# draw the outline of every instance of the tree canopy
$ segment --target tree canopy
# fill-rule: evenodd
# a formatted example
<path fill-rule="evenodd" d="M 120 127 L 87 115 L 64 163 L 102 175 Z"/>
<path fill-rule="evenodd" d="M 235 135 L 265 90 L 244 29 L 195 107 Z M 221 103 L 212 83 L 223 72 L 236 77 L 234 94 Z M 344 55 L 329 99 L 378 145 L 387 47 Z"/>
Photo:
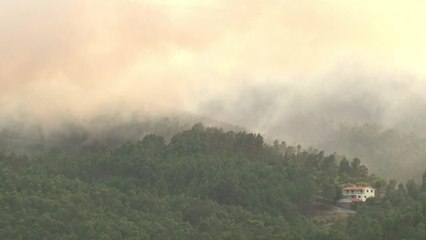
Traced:
<path fill-rule="evenodd" d="M 70 144 L 78 140 L 67 137 L 52 148 L 40 147 L 38 157 L 22 155 L 7 151 L 0 152 L 0 239 L 355 239 L 424 239 L 426 220 L 426 187 L 411 181 L 397 189 L 395 185 L 368 173 L 368 169 L 356 158 L 351 160 L 312 149 L 308 150 L 276 141 L 273 145 L 266 144 L 260 134 L 228 131 L 196 124 L 191 128 L 176 134 L 167 141 L 161 136 L 148 134 L 140 141 L 127 142 L 115 148 L 101 151 L 95 146 L 85 146 L 82 150 L 70 151 Z M 371 184 L 383 197 L 369 201 L 358 209 L 356 214 L 345 223 L 326 227 L 316 224 L 312 219 L 319 205 L 332 203 L 341 197 L 340 188 L 346 184 Z"/>

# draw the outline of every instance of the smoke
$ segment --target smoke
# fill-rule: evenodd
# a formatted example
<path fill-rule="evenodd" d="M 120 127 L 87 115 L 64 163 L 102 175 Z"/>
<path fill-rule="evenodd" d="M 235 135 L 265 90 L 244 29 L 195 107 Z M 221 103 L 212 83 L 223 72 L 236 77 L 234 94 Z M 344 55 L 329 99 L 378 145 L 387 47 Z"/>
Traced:
<path fill-rule="evenodd" d="M 426 1 L 416 0 L 409 1 L 331 0 L 206 0 L 202 1 L 178 0 L 0 0 L 0 126 L 5 126 L 4 136 L 19 135 L 21 140 L 47 141 L 47 136 L 64 136 L 67 140 L 95 139 L 97 135 L 119 144 L 127 138 L 136 139 L 149 130 L 170 136 L 175 132 L 170 129 L 186 129 L 185 123 L 206 119 L 222 121 L 289 142 L 359 156 L 360 149 L 371 149 L 363 155 L 373 169 L 387 171 L 390 161 L 398 172 L 402 164 L 399 160 L 408 158 L 413 166 L 407 176 L 416 174 L 423 161 L 423 143 L 415 137 L 402 135 L 405 143 L 400 146 L 398 132 L 390 143 L 370 147 L 363 137 L 371 137 L 368 133 L 372 128 L 365 128 L 362 137 L 347 139 L 344 131 L 339 138 L 338 130 L 341 124 L 355 124 L 373 123 L 426 136 L 426 99 L 424 95 L 426 88 L 424 61 L 426 36 L 424 29 Z M 166 116 L 182 116 L 172 120 L 151 128 L 151 122 Z M 386 131 L 376 130 L 380 142 L 389 138 Z M 144 120 L 141 126 L 135 118 Z M 336 141 L 348 141 L 339 145 Z"/>
<path fill-rule="evenodd" d="M 153 109 L 165 109 L 184 104 L 186 92 L 186 83 L 176 70 L 169 68 L 170 52 L 174 50 L 171 45 L 180 42 L 174 42 L 170 33 L 174 28 L 170 24 L 171 19 L 167 11 L 155 6 L 130 2 L 106 1 L 46 1 L 19 1 L 1 1 L 0 46 L 1 50 L 0 63 L 1 96 L 0 101 L 4 108 L 20 109 L 41 115 L 49 114 L 60 115 L 67 113 L 78 115 L 90 114 L 100 108 L 116 108 L 137 103 L 142 107 Z"/>
<path fill-rule="evenodd" d="M 247 2 L 239 0 L 198 1 L 176 0 L 163 1 L 143 0 L 39 0 L 0 0 L 0 115 L 3 120 L 7 116 L 36 119 L 53 124 L 57 119 L 88 118 L 107 112 L 140 111 L 150 113 L 189 112 L 206 115 L 268 132 L 274 132 L 272 126 L 281 126 L 282 121 L 302 124 L 301 116 L 312 116 L 317 125 L 324 121 L 376 121 L 403 125 L 406 119 L 423 116 L 409 110 L 422 107 L 423 97 L 419 93 L 424 87 L 423 81 L 403 79 L 393 75 L 401 69 L 419 75 L 424 74 L 423 59 L 426 50 L 422 47 L 426 39 L 420 24 L 425 17 L 420 10 L 425 4 L 421 1 L 413 1 L 408 4 L 403 1 L 338 1 L 280 0 Z M 351 72 L 326 73 L 342 68 L 354 68 Z M 368 71 L 353 64 L 361 61 Z M 379 72 L 380 77 L 371 76 L 371 72 Z M 371 11 L 374 7 L 381 11 Z M 399 115 L 410 116 L 403 119 Z"/>
<path fill-rule="evenodd" d="M 343 124 L 361 125 L 371 123 L 378 124 L 388 128 L 396 128 L 419 134 L 425 134 L 426 125 L 423 120 L 426 115 L 426 100 L 423 96 L 426 85 L 424 81 L 407 74 L 375 72 L 362 68 L 345 67 L 341 65 L 336 70 L 313 79 L 304 79 L 304 81 L 291 81 L 285 84 L 279 84 L 273 83 L 248 85 L 225 96 L 221 95 L 200 104 L 198 110 L 201 115 L 216 116 L 223 121 L 239 123 L 246 128 L 265 133 L 271 137 L 288 140 L 293 143 L 300 143 L 313 146 L 324 146 L 334 133 Z"/>

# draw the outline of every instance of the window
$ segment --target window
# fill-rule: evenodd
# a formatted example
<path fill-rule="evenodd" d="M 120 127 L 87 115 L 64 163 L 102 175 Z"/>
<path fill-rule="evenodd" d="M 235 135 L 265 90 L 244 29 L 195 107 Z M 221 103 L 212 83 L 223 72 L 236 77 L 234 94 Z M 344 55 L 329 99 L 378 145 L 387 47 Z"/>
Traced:
<path fill-rule="evenodd" d="M 363 197 L 366 198 L 366 196 Z"/>
<path fill-rule="evenodd" d="M 366 190 L 366 192 L 369 192 L 369 190 Z"/>
<path fill-rule="evenodd" d="M 361 195 L 358 195 L 358 198 L 361 198 Z"/>

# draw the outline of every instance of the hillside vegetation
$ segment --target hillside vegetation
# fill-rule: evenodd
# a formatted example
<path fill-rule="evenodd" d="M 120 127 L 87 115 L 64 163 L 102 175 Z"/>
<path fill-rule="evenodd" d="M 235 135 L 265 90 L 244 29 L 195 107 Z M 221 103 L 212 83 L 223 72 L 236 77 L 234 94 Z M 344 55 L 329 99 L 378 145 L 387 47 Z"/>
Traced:
<path fill-rule="evenodd" d="M 425 239 L 426 199 L 425 184 L 417 184 L 413 181 L 397 187 L 395 181 L 388 182 L 369 173 L 367 169 L 358 158 L 337 160 L 336 155 L 328 155 L 316 150 L 305 150 L 301 147 L 288 146 L 284 143 L 265 144 L 262 136 L 258 134 L 228 131 L 196 124 L 190 129 L 177 133 L 167 141 L 162 137 L 149 134 L 139 141 L 130 142 L 109 148 L 83 144 L 81 139 L 62 137 L 56 144 L 33 146 L 34 156 L 13 153 L 11 145 L 0 154 L 0 239 L 217 239 Z M 319 206 L 330 204 L 341 197 L 340 187 L 347 184 L 368 184 L 376 188 L 381 197 L 360 207 L 358 213 L 344 222 L 326 228 L 316 224 L 311 218 Z"/>

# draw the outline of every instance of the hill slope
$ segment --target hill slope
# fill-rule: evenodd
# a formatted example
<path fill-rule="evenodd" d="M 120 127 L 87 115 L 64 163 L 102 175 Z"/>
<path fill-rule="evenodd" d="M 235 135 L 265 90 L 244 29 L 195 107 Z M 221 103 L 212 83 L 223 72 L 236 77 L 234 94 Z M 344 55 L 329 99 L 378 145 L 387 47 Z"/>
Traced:
<path fill-rule="evenodd" d="M 201 124 L 196 124 L 190 129 L 174 135 L 168 144 L 161 136 L 147 135 L 141 141 L 129 142 L 111 150 L 100 149 L 95 146 L 72 149 L 69 144 L 58 144 L 51 148 L 44 146 L 38 159 L 9 153 L 0 153 L 0 219 L 1 225 L 0 238 L 5 239 L 251 239 L 358 239 L 360 228 L 369 230 L 363 237 L 383 236 L 383 232 L 388 225 L 370 212 L 378 210 L 387 215 L 387 209 L 376 206 L 374 201 L 363 207 L 372 209 L 359 211 L 364 215 L 351 217 L 346 225 L 337 224 L 328 228 L 317 225 L 311 217 L 319 204 L 331 203 L 340 196 L 340 186 L 344 184 L 371 184 L 380 192 L 388 191 L 383 201 L 395 204 L 395 197 L 399 202 L 419 201 L 424 194 L 415 183 L 395 190 L 395 185 L 368 174 L 368 170 L 358 159 L 337 161 L 335 155 L 326 156 L 321 152 L 276 143 L 272 146 L 265 144 L 262 135 L 242 132 L 228 132 L 215 128 L 206 128 Z M 419 215 L 410 224 L 425 224 L 425 215 Z M 405 191 L 415 195 L 399 198 L 393 196 Z M 408 230 L 399 236 L 410 236 Z M 402 223 L 403 219 L 396 219 L 395 224 Z M 423 236 L 421 232 L 416 232 L 417 236 Z"/>

